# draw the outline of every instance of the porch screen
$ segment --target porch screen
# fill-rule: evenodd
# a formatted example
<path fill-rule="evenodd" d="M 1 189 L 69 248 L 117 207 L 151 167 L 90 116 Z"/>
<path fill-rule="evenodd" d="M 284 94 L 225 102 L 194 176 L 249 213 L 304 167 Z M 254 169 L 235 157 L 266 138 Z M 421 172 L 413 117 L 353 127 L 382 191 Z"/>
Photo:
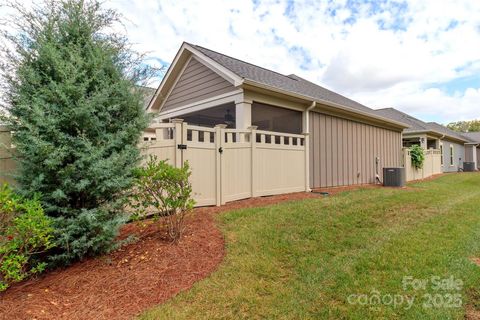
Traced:
<path fill-rule="evenodd" d="M 253 102 L 252 105 L 252 125 L 258 126 L 258 130 L 263 130 L 287 133 L 300 134 L 302 133 L 302 112 L 294 110 Z"/>

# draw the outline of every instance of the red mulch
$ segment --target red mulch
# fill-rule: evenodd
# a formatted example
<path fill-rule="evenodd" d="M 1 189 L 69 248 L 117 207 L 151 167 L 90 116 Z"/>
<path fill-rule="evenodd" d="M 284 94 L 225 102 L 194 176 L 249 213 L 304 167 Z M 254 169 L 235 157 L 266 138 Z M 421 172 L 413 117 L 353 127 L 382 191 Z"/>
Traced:
<path fill-rule="evenodd" d="M 188 289 L 197 281 L 206 277 L 217 268 L 225 255 L 223 235 L 216 227 L 212 216 L 219 212 L 239 208 L 263 206 L 283 201 L 308 198 L 319 196 L 309 193 L 296 193 L 269 197 L 255 198 L 233 202 L 221 207 L 213 207 L 197 208 L 187 219 L 185 236 L 176 245 L 163 240 L 158 225 L 150 221 L 128 224 L 122 229 L 121 238 L 134 233 L 139 239 L 135 243 L 129 244 L 116 251 L 104 256 L 79 262 L 65 269 L 52 271 L 37 278 L 14 285 L 0 295 L 0 319 L 129 319 L 147 309 L 163 302 L 180 292 Z"/>
<path fill-rule="evenodd" d="M 185 236 L 176 245 L 162 239 L 162 230 L 150 220 L 126 225 L 121 232 L 120 238 L 125 238 L 129 235 L 136 235 L 138 241 L 124 246 L 120 249 L 107 255 L 79 262 L 65 269 L 56 270 L 27 281 L 14 285 L 0 295 L 0 319 L 129 319 L 147 309 L 163 302 L 180 292 L 188 289 L 197 281 L 206 277 L 217 268 L 225 254 L 223 236 L 216 226 L 213 217 L 217 213 L 234 209 L 265 206 L 279 202 L 317 197 L 319 194 L 302 192 L 268 197 L 254 198 L 232 202 L 220 207 L 210 207 L 198 208 L 187 218 Z M 381 186 L 370 185 L 315 189 L 331 194 L 361 188 L 376 188 Z"/>

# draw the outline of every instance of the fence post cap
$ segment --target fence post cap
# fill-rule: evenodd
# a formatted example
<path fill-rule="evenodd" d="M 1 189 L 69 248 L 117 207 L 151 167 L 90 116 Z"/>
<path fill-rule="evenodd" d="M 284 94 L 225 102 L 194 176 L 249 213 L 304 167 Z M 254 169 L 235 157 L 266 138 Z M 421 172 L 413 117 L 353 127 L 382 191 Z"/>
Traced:
<path fill-rule="evenodd" d="M 249 130 L 257 130 L 258 126 L 250 126 L 246 128 Z"/>
<path fill-rule="evenodd" d="M 171 120 L 171 123 L 183 123 L 184 120 L 179 118 L 175 118 Z"/>
<path fill-rule="evenodd" d="M 228 126 L 225 124 L 218 124 L 214 126 L 216 127 L 214 128 L 219 128 L 224 129 Z"/>

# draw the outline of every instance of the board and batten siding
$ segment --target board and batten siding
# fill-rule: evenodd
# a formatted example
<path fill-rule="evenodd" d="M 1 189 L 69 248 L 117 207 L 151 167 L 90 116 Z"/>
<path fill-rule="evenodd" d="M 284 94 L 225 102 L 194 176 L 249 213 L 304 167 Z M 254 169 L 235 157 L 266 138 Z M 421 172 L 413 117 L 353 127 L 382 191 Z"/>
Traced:
<path fill-rule="evenodd" d="M 400 132 L 390 130 L 337 117 L 315 112 L 310 112 L 309 122 L 310 140 L 310 188 L 330 187 L 361 184 L 368 184 L 375 183 L 376 169 L 376 157 L 380 158 L 378 169 L 382 180 L 383 167 L 398 167 L 402 165 L 402 137 Z"/>
<path fill-rule="evenodd" d="M 162 112 L 209 98 L 235 90 L 235 88 L 232 84 L 216 73 L 195 59 L 193 57 L 188 63 L 167 98 L 162 109 Z"/>

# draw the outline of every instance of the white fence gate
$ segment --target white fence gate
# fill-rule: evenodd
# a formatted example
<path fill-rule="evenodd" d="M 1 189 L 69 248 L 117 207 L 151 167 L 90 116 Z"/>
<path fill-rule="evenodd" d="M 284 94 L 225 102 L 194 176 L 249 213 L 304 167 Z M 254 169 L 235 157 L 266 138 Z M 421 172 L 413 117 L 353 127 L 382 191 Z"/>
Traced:
<path fill-rule="evenodd" d="M 192 171 L 191 180 L 196 206 L 219 205 L 232 201 L 252 197 L 304 191 L 308 190 L 307 151 L 308 139 L 307 135 L 300 135 L 256 130 L 255 126 L 248 129 L 226 129 L 224 125 L 219 125 L 214 128 L 210 128 L 190 125 L 175 119 L 172 123 L 153 124 L 150 128 L 155 130 L 154 140 L 142 144 L 142 151 L 144 155 L 155 155 L 162 160 L 168 159 L 169 163 L 180 168 L 184 162 L 188 161 Z"/>

